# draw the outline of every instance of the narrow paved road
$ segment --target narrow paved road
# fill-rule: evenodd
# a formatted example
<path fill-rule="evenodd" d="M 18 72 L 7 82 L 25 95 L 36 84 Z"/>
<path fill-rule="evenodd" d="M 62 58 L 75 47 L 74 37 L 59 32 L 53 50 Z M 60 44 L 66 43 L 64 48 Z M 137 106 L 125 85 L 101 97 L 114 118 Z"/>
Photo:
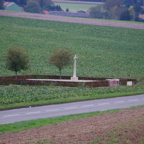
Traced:
<path fill-rule="evenodd" d="M 143 95 L 129 96 L 125 97 L 113 98 L 97 100 L 93 100 L 81 102 L 77 102 L 64 104 L 51 105 L 47 106 L 33 107 L 18 109 L 2 111 L 0 111 L 0 124 L 12 123 L 21 121 L 25 121 L 29 120 L 45 118 L 60 116 L 74 114 L 85 113 L 97 111 L 101 111 L 115 109 L 132 107 L 133 106 L 144 105 L 144 93 Z"/>

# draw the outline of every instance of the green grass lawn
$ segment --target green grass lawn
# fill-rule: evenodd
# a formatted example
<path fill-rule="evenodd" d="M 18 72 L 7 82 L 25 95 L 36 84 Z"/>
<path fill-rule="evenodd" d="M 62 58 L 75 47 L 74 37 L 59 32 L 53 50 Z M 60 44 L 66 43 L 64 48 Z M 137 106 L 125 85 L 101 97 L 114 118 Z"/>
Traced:
<path fill-rule="evenodd" d="M 54 2 L 55 5 L 60 5 L 63 10 L 66 11 L 67 7 L 68 8 L 70 12 L 76 12 L 81 10 L 85 11 L 89 10 L 90 7 L 95 6 L 97 5 L 89 4 L 81 4 L 67 3 L 60 3 Z"/>
<path fill-rule="evenodd" d="M 17 46 L 22 47 L 30 53 L 30 60 L 31 69 L 27 71 L 22 71 L 17 74 L 36 74 L 55 75 L 59 75 L 59 72 L 57 68 L 48 64 L 48 60 L 53 50 L 60 48 L 69 48 L 73 51 L 73 55 L 77 54 L 77 76 L 109 77 L 118 78 L 129 78 L 144 79 L 144 30 L 129 29 L 103 26 L 90 25 L 69 23 L 49 21 L 31 19 L 8 17 L 0 16 L 0 75 L 3 76 L 10 75 L 14 75 L 14 73 L 6 69 L 3 59 L 7 52 L 7 48 Z M 17 87 L 9 86 L 0 86 L 0 101 L 13 100 L 18 102 L 16 103 L 31 101 L 47 100 L 54 99 L 96 95 L 111 93 L 118 93 L 134 91 L 140 91 L 144 89 L 142 84 L 129 88 L 121 86 L 116 88 L 95 88 L 91 89 L 75 88 L 64 88 L 60 87 L 54 88 L 42 86 L 31 87 L 29 86 L 15 86 Z M 73 75 L 73 65 L 72 65 L 62 70 L 62 75 Z"/>

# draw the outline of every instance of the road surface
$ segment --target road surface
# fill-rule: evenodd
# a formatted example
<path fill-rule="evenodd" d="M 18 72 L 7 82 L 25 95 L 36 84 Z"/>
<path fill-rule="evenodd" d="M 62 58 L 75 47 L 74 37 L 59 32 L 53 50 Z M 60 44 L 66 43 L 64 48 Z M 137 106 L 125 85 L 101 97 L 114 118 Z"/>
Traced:
<path fill-rule="evenodd" d="M 143 95 L 139 95 L 122 97 L 105 99 L 95 100 L 86 101 L 80 102 L 68 103 L 64 104 L 60 104 L 50 105 L 46 106 L 32 107 L 17 109 L 10 110 L 0 111 L 0 124 L 4 124 L 17 122 L 31 120 L 37 119 L 54 117 L 59 116 L 75 114 L 83 113 L 87 113 L 97 111 L 111 110 L 113 109 L 126 108 L 134 106 L 143 105 L 144 105 L 144 93 Z"/>

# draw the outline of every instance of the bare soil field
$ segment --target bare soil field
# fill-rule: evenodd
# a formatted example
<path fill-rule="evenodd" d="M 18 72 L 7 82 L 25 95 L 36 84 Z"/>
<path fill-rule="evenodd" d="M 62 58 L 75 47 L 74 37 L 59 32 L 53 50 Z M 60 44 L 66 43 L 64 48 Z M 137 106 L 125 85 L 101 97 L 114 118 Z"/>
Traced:
<path fill-rule="evenodd" d="M 107 26 L 118 27 L 129 28 L 136 29 L 140 29 L 144 30 L 144 24 L 129 23 L 123 22 L 106 21 L 102 20 L 87 19 L 81 18 L 77 18 L 65 17 L 59 16 L 47 15 L 41 14 L 25 13 L 12 12 L 6 11 L 0 11 L 0 15 L 6 16 L 17 17 L 27 18 L 34 19 L 48 20 L 53 21 L 67 22 L 72 23 L 76 23 L 85 24 L 96 25 Z"/>
<path fill-rule="evenodd" d="M 79 144 L 88 144 L 92 143 L 95 139 L 99 138 L 99 144 L 105 144 L 109 141 L 113 141 L 115 138 L 116 142 L 116 143 L 133 144 L 142 144 L 144 139 L 144 107 L 140 107 L 138 108 L 123 110 L 118 111 L 120 112 L 115 113 L 103 114 L 102 116 L 98 115 L 97 115 L 90 117 L 77 119 L 50 125 L 40 127 L 36 128 L 32 128 L 28 130 L 23 130 L 19 132 L 11 132 L 0 134 L 0 144 L 17 144 L 36 143 L 38 144 L 38 141 L 44 144 L 45 143 L 68 144 L 72 143 Z M 45 142 L 43 141 L 45 138 Z"/>

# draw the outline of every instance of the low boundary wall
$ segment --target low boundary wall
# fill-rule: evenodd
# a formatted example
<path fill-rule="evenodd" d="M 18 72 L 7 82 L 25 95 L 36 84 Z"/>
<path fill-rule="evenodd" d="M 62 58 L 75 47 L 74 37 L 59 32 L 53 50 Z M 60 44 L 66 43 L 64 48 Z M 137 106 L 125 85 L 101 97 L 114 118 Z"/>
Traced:
<path fill-rule="evenodd" d="M 60 86 L 64 86 L 75 87 L 83 85 L 83 86 L 94 87 L 100 87 L 115 86 L 119 85 L 119 83 L 126 86 L 128 81 L 132 81 L 132 84 L 137 84 L 137 80 L 135 79 L 119 78 L 119 82 L 112 78 L 108 78 L 92 77 L 78 77 L 79 80 L 97 80 L 93 82 L 79 82 L 71 81 L 73 82 L 61 81 L 53 81 L 35 80 L 38 79 L 60 79 L 60 76 L 54 75 L 18 75 L 16 80 L 16 76 L 12 75 L 13 76 L 1 76 L 0 79 L 0 85 L 7 85 L 11 84 L 20 85 L 49 85 Z M 71 78 L 71 76 L 62 76 L 63 81 L 65 79 L 70 80 Z M 28 79 L 36 79 L 34 80 L 26 80 Z M 111 80 L 106 80 L 109 79 Z"/>

